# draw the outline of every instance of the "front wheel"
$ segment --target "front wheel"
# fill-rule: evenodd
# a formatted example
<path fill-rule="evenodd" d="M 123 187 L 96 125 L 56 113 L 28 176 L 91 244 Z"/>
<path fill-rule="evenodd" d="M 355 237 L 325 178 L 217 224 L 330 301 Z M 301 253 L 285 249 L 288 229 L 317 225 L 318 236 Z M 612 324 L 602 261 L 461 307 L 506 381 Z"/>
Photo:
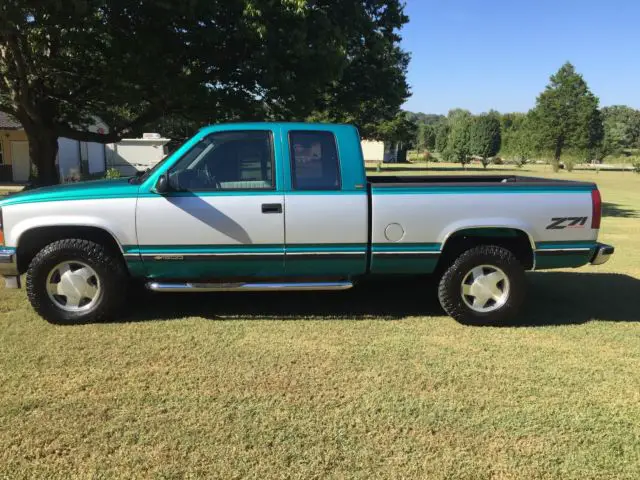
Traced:
<path fill-rule="evenodd" d="M 440 281 L 438 294 L 441 305 L 448 314 L 461 323 L 481 325 L 499 325 L 515 317 L 524 300 L 526 291 L 526 280 L 523 267 L 511 251 L 499 246 L 483 245 L 468 250 L 460 255 L 446 271 Z"/>
<path fill-rule="evenodd" d="M 60 324 L 77 324 L 98 322 L 113 318 L 126 298 L 126 290 L 129 278 L 121 259 L 104 246 L 90 241 L 78 239 L 64 239 L 50 244 L 37 254 L 31 262 L 27 274 L 27 294 L 31 304 L 38 314 L 51 323 Z"/>

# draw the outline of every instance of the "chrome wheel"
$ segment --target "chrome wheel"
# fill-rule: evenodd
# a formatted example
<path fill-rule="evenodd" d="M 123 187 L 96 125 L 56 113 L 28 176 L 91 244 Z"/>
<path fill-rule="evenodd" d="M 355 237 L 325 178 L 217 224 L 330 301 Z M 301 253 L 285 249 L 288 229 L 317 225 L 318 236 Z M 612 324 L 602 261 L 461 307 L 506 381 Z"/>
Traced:
<path fill-rule="evenodd" d="M 481 265 L 474 268 L 466 274 L 462 282 L 461 289 L 462 299 L 467 306 L 474 311 L 480 313 L 487 313 L 500 309 L 507 301 L 509 297 L 510 285 L 508 277 L 500 268 L 490 265 Z"/>
<path fill-rule="evenodd" d="M 85 311 L 91 309 L 99 299 L 101 290 L 99 277 L 93 268 L 82 262 L 76 261 L 68 261 L 60 264 L 52 269 L 47 278 L 47 292 L 50 299 L 58 308 L 67 312 L 76 312 Z"/>

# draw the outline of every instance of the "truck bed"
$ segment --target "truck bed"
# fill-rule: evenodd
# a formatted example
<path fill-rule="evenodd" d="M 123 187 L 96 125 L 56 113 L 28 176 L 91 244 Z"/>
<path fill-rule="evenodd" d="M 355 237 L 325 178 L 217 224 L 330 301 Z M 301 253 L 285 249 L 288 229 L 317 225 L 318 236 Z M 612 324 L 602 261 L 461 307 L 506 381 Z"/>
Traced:
<path fill-rule="evenodd" d="M 593 252 L 589 249 L 595 244 L 597 230 L 589 228 L 588 222 L 592 215 L 592 193 L 597 187 L 593 183 L 496 174 L 492 175 L 372 176 L 367 178 L 370 193 L 371 253 L 371 273 L 401 273 L 430 272 L 435 269 L 441 252 L 448 239 L 455 235 L 490 234 L 496 230 L 522 236 L 534 252 L 538 267 L 544 268 L 560 258 L 560 264 L 566 267 L 582 265 L 588 262 Z M 579 223 L 576 228 L 553 228 L 565 220 Z M 561 249 L 567 245 L 578 250 L 565 252 Z M 537 252 L 547 247 L 555 251 Z M 542 253 L 549 253 L 544 259 Z"/>

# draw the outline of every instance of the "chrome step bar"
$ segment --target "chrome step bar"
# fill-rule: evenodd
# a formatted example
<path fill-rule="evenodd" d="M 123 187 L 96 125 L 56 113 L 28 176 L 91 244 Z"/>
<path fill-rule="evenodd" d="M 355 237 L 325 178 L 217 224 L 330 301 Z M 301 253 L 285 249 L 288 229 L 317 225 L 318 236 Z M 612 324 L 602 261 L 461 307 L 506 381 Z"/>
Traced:
<path fill-rule="evenodd" d="M 339 282 L 278 283 L 196 283 L 190 282 L 182 283 L 170 282 L 172 283 L 150 282 L 146 284 L 147 289 L 157 292 L 218 292 L 241 291 L 257 292 L 274 291 L 327 291 L 346 290 L 353 287 L 352 282 L 346 281 Z"/>

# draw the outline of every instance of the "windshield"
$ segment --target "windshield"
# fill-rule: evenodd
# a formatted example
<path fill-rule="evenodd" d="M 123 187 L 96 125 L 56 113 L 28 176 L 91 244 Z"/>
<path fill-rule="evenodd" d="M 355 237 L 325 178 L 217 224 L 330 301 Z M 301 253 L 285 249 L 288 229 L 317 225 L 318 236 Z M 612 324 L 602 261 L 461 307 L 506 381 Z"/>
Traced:
<path fill-rule="evenodd" d="M 140 184 L 147 180 L 150 176 L 158 170 L 175 152 L 187 143 L 191 139 L 188 139 L 183 142 L 176 148 L 170 152 L 164 157 L 155 165 L 151 168 L 143 172 L 138 172 L 135 177 L 130 178 L 129 182 L 133 184 Z"/>

